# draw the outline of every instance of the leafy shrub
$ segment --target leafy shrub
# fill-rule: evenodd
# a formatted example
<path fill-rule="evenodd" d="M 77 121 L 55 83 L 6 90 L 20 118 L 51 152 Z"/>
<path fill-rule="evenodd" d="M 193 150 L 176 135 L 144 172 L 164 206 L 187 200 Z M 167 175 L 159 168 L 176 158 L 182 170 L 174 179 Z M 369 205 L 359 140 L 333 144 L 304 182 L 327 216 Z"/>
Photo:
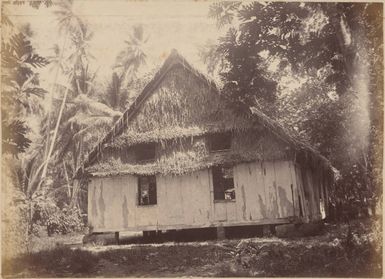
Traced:
<path fill-rule="evenodd" d="M 351 229 L 341 225 L 334 237 L 323 238 L 322 242 L 320 237 L 310 238 L 305 238 L 287 241 L 263 242 L 241 241 L 236 250 L 235 260 L 238 265 L 238 269 L 242 268 L 254 276 L 275 277 L 285 277 L 294 276 L 305 277 L 309 276 L 334 277 L 376 277 L 380 275 L 382 271 L 382 233 L 379 229 L 380 225 L 375 223 L 372 233 L 368 224 L 360 224 L 360 222 L 355 222 Z"/>
<path fill-rule="evenodd" d="M 13 257 L 19 254 L 28 252 L 29 246 L 28 224 L 27 217 L 27 211 L 25 206 L 9 206 L 6 210 L 2 209 L 2 230 L 1 235 L 2 257 Z"/>
<path fill-rule="evenodd" d="M 62 210 L 58 209 L 52 214 L 47 217 L 46 224 L 47 228 L 47 232 L 49 236 L 55 233 L 60 234 L 58 233 L 65 234 L 77 231 L 81 231 L 84 227 L 83 219 L 81 215 L 80 210 L 76 208 L 64 207 Z"/>

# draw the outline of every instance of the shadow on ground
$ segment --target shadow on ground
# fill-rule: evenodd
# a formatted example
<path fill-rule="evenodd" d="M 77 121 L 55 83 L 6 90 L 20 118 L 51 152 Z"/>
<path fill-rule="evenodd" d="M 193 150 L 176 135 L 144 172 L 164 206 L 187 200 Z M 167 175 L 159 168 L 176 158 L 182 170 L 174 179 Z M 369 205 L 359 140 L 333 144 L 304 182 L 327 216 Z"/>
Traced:
<path fill-rule="evenodd" d="M 165 231 L 148 233 L 149 234 L 144 234 L 141 232 L 121 232 L 119 235 L 119 245 L 132 244 L 159 243 L 170 242 L 189 242 L 200 241 L 217 240 L 217 232 L 216 228 L 201 228 L 199 229 L 169 230 Z M 238 239 L 256 237 L 263 237 L 263 232 L 261 226 L 240 226 L 236 227 L 232 227 L 226 228 L 225 235 L 225 239 Z M 114 244 L 116 240 L 114 234 L 109 234 L 110 244 Z"/>

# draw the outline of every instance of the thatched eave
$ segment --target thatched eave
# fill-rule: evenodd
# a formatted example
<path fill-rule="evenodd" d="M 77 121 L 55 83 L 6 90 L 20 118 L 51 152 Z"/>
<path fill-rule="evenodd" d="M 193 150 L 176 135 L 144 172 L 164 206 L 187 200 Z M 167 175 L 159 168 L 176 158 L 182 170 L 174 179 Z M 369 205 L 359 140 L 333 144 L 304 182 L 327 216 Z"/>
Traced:
<path fill-rule="evenodd" d="M 111 162 L 96 164 L 86 170 L 92 175 L 97 177 L 102 176 L 127 175 L 125 174 L 138 175 L 154 175 L 158 174 L 165 175 L 180 175 L 224 164 L 231 165 L 259 160 L 263 160 L 262 155 L 258 156 L 246 154 L 222 153 L 216 153 L 218 154 L 213 154 L 201 160 L 181 161 L 177 159 L 174 160 L 158 161 L 146 164 L 124 164 L 115 162 Z M 278 155 L 276 159 L 280 159 L 282 157 Z"/>

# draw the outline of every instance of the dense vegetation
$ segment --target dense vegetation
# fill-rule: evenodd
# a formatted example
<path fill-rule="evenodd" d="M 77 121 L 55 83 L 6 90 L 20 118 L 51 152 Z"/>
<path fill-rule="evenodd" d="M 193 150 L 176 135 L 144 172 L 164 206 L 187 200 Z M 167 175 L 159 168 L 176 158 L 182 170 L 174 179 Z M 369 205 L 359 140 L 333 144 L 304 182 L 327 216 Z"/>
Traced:
<path fill-rule="evenodd" d="M 374 213 L 377 202 L 382 199 L 382 189 L 383 87 L 383 64 L 382 5 L 374 3 L 370 4 L 358 3 L 252 3 L 230 2 L 213 3 L 208 15 L 216 20 L 218 28 L 227 28 L 226 34 L 214 44 L 208 45 L 202 51 L 202 57 L 208 66 L 208 71 L 219 76 L 223 85 L 222 93 L 242 113 L 248 113 L 251 107 L 255 107 L 277 120 L 286 128 L 316 148 L 323 155 L 328 158 L 336 169 L 337 182 L 333 188 L 330 202 L 332 211 L 339 218 L 348 213 L 352 215 Z"/>
<path fill-rule="evenodd" d="M 111 71 L 112 80 L 104 82 L 97 79 L 97 69 L 93 69 L 90 62 L 95 59 L 89 49 L 93 34 L 87 22 L 73 12 L 72 0 L 57 1 L 45 0 L 43 1 L 20 1 L 2 2 L 2 22 L 3 26 L 2 47 L 2 81 L 3 85 L 1 114 L 2 118 L 3 183 L 9 187 L 2 187 L 4 196 L 3 221 L 7 223 L 3 236 L 3 251 L 24 252 L 29 249 L 31 236 L 39 234 L 67 233 L 84 229 L 86 191 L 82 184 L 76 182 L 73 178 L 85 157 L 101 136 L 107 132 L 131 100 L 133 92 L 142 86 L 141 79 L 136 78 L 137 71 L 147 58 L 141 48 L 147 40 L 142 25 L 134 26 L 130 37 L 126 42 L 126 48 L 119 53 L 116 64 Z M 13 5 L 28 5 L 36 9 L 51 8 L 57 20 L 57 30 L 64 40 L 52 46 L 52 56 L 42 57 L 32 44 L 34 34 L 29 24 L 14 24 L 8 14 Z M 39 70 L 48 67 L 53 74 L 54 80 L 51 88 L 43 88 L 39 82 Z"/>

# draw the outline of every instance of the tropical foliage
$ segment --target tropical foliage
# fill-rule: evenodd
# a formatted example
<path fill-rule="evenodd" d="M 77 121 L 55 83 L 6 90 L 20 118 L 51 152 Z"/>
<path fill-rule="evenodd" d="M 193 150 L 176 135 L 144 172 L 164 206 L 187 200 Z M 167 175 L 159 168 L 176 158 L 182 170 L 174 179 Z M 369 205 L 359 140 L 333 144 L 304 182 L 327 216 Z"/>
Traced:
<path fill-rule="evenodd" d="M 17 29 L 10 19 L 3 20 L 3 31 L 1 55 L 2 59 L 2 92 L 1 96 L 2 132 L 2 174 L 2 186 L 2 192 L 4 196 L 2 206 L 8 210 L 2 210 L 2 220 L 7 223 L 3 238 L 9 241 L 1 243 L 8 247 L 23 248 L 27 247 L 29 235 L 33 233 L 33 214 L 35 206 L 40 203 L 46 207 L 52 200 L 43 198 L 42 194 L 45 190 L 39 182 L 38 173 L 41 168 L 41 156 L 38 151 L 42 145 L 40 134 L 41 120 L 44 113 L 42 103 L 47 92 L 40 84 L 39 75 L 39 70 L 48 65 L 48 60 L 37 53 L 31 42 L 30 32 L 24 33 Z M 6 16 L 2 8 L 2 15 Z M 22 29 L 28 30 L 28 27 Z"/>
<path fill-rule="evenodd" d="M 111 126 L 121 113 L 99 102 L 93 91 L 96 71 L 91 68 L 89 61 L 93 58 L 89 51 L 89 43 L 92 39 L 92 33 L 86 23 L 72 11 L 72 1 L 60 1 L 53 6 L 58 20 L 58 28 L 65 38 L 64 45 L 53 45 L 53 56 L 45 58 L 34 50 L 30 37 L 34 35 L 27 26 L 19 29 L 7 18 L 7 37 L 2 40 L 3 91 L 2 96 L 2 149 L 4 154 L 2 164 L 4 176 L 3 183 L 7 185 L 4 205 L 15 210 L 3 210 L 3 218 L 8 224 L 5 234 L 10 245 L 16 245 L 11 240 L 17 238 L 20 247 L 28 248 L 28 240 L 32 234 L 38 233 L 38 228 L 44 227 L 48 234 L 65 233 L 83 228 L 84 207 L 81 203 L 81 198 L 84 191 L 73 179 L 74 175 L 88 151 Z M 54 85 L 48 89 L 41 87 L 39 80 L 39 70 L 49 65 L 55 74 Z M 45 6 L 51 6 L 49 1 L 40 1 Z M 21 234 L 16 234 L 15 230 L 22 230 Z"/>
<path fill-rule="evenodd" d="M 89 51 L 89 43 L 92 39 L 92 34 L 86 22 L 73 12 L 71 1 L 62 1 L 54 12 L 57 16 L 59 30 L 69 39 L 66 47 L 61 49 L 57 45 L 53 49 L 55 53 L 53 60 L 61 77 L 68 80 L 68 86 L 57 85 L 58 92 L 63 98 L 60 104 L 52 103 L 53 111 L 61 111 L 56 119 L 51 117 L 50 127 L 54 127 L 57 136 L 51 139 L 52 153 L 47 153 L 47 161 L 52 155 L 52 163 L 51 174 L 55 179 L 55 187 L 57 191 L 67 193 L 67 200 L 63 203 L 79 208 L 79 197 L 83 191 L 78 184 L 74 182 L 73 177 L 90 149 L 111 126 L 116 119 L 121 113 L 99 102 L 96 98 L 93 86 L 97 72 L 90 67 L 90 60 L 95 59 Z"/>
<path fill-rule="evenodd" d="M 270 116 L 275 118 L 288 128 L 293 130 L 317 148 L 324 155 L 330 159 L 341 175 L 341 179 L 337 182 L 334 204 L 367 208 L 373 206 L 381 191 L 380 172 L 381 168 L 382 124 L 382 69 L 383 65 L 382 50 L 382 9 L 378 4 L 350 3 L 301 3 L 297 2 L 283 3 L 278 2 L 264 3 L 219 2 L 211 6 L 209 16 L 216 20 L 219 28 L 228 28 L 227 33 L 215 44 L 208 45 L 202 55 L 203 60 L 208 63 L 208 70 L 212 72 L 218 70 L 223 85 L 222 92 L 242 113 L 248 112 L 250 107 L 256 107 Z"/>
<path fill-rule="evenodd" d="M 129 36 L 128 40 L 125 40 L 125 48 L 118 53 L 113 69 L 111 80 L 108 84 L 106 90 L 106 94 L 103 94 L 102 98 L 102 102 L 106 104 L 115 110 L 124 111 L 127 107 L 130 98 L 132 98 L 132 89 L 136 87 L 138 78 L 137 74 L 140 67 L 146 63 L 145 47 L 149 37 L 145 35 L 144 29 L 142 25 L 134 25 Z"/>
<path fill-rule="evenodd" d="M 32 114 L 37 114 L 41 113 L 41 101 L 47 91 L 39 86 L 39 77 L 35 69 L 43 67 L 47 65 L 49 61 L 35 52 L 28 38 L 23 33 L 16 33 L 10 37 L 9 41 L 2 41 L 2 49 L 1 53 L 3 74 L 2 79 L 3 88 L 1 97 L 2 105 L 1 111 L 2 115 L 3 147 L 3 153 L 10 153 L 16 156 L 18 153 L 25 152 L 31 142 L 27 135 L 29 131 L 29 127 L 25 122 L 27 117 Z"/>

